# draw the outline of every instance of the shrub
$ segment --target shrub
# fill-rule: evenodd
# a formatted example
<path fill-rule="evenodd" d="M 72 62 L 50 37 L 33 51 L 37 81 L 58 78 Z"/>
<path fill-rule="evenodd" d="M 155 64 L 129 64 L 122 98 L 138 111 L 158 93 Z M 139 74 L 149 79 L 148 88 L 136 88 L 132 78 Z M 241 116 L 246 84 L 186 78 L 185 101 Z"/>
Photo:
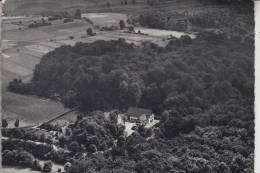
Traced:
<path fill-rule="evenodd" d="M 75 21 L 71 18 L 67 18 L 63 20 L 63 23 L 67 23 Z"/>
<path fill-rule="evenodd" d="M 7 150 L 3 150 L 2 153 L 2 162 L 3 160 L 2 164 L 5 165 L 16 165 L 17 160 L 16 159 L 16 155 L 15 151 Z"/>
<path fill-rule="evenodd" d="M 38 171 L 42 171 L 42 166 L 40 165 L 40 161 L 37 159 L 36 158 L 33 162 L 32 166 L 32 170 Z"/>
<path fill-rule="evenodd" d="M 122 20 L 121 19 L 119 23 L 120 29 L 124 29 L 126 26 L 124 21 Z"/>
<path fill-rule="evenodd" d="M 88 28 L 86 31 L 89 36 L 94 36 L 95 34 L 94 32 L 93 34 L 93 29 L 92 28 Z"/>
<path fill-rule="evenodd" d="M 188 117 L 183 117 L 176 113 L 174 113 L 172 112 L 168 120 L 162 124 L 161 123 L 161 128 L 164 133 L 165 136 L 168 137 L 175 137 L 179 135 L 181 133 L 188 133 L 193 130 L 195 129 L 195 123 L 193 119 L 194 118 Z"/>
<path fill-rule="evenodd" d="M 8 84 L 8 90 L 14 92 L 22 94 L 31 94 L 33 90 L 33 85 L 30 83 L 23 83 L 22 80 L 18 79 L 15 78 L 15 79 Z"/>
<path fill-rule="evenodd" d="M 43 170 L 41 171 L 48 173 L 46 172 L 51 172 L 52 170 L 52 165 L 53 167 L 52 161 L 49 160 L 49 161 L 44 162 Z"/>
<path fill-rule="evenodd" d="M 19 165 L 22 166 L 31 168 L 33 164 L 34 160 L 34 156 L 30 153 L 25 151 L 21 151 L 23 152 L 19 152 L 16 157 L 16 161 L 17 160 Z"/>
<path fill-rule="evenodd" d="M 4 128 L 8 127 L 8 123 L 6 119 L 2 119 L 2 127 Z"/>
<path fill-rule="evenodd" d="M 77 19 L 81 19 L 82 16 L 81 11 L 80 9 L 77 9 L 75 13 L 75 18 Z"/>
<path fill-rule="evenodd" d="M 69 145 L 69 149 L 73 152 L 80 152 L 81 148 L 78 142 L 74 141 Z"/>
<path fill-rule="evenodd" d="M 193 43 L 192 42 L 192 38 L 188 35 L 182 35 L 180 38 L 180 41 L 185 45 Z"/>

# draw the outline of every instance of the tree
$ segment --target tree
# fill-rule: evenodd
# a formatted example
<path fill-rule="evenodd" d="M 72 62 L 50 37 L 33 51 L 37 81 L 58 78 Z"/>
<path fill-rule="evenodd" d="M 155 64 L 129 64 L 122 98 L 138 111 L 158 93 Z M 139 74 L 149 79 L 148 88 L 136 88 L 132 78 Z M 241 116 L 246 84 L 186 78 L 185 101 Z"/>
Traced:
<path fill-rule="evenodd" d="M 87 31 L 86 31 L 89 36 L 93 36 L 94 34 L 92 28 L 88 28 Z"/>
<path fill-rule="evenodd" d="M 2 127 L 4 128 L 8 127 L 8 123 L 6 119 L 2 119 Z"/>
<path fill-rule="evenodd" d="M 171 138 L 171 137 L 175 137 L 179 135 L 181 133 L 188 133 L 193 130 L 195 129 L 195 125 L 194 120 L 190 117 L 184 117 L 180 116 L 177 112 L 171 111 L 170 114 L 171 114 L 168 120 L 162 124 L 160 128 L 161 128 L 164 133 L 165 136 Z"/>
<path fill-rule="evenodd" d="M 66 162 L 68 163 L 65 163 L 64 167 L 64 171 L 68 172 L 69 171 L 71 167 L 71 163 L 70 162 Z"/>
<path fill-rule="evenodd" d="M 192 42 L 192 38 L 188 35 L 183 35 L 180 37 L 180 41 L 185 45 L 191 44 Z"/>
<path fill-rule="evenodd" d="M 109 9 L 110 5 L 110 3 L 111 2 L 107 1 L 106 5 Z"/>
<path fill-rule="evenodd" d="M 76 100 L 77 94 L 75 91 L 71 90 L 69 91 L 63 96 L 61 102 L 62 100 L 62 102 L 66 107 L 71 108 L 75 107 L 77 103 L 77 98 Z"/>
<path fill-rule="evenodd" d="M 19 165 L 27 167 L 31 167 L 33 165 L 34 157 L 31 153 L 24 151 L 22 151 L 18 153 L 16 158 L 19 164 Z"/>
<path fill-rule="evenodd" d="M 81 149 L 79 143 L 75 141 L 74 141 L 70 144 L 69 149 L 73 152 L 80 152 Z"/>
<path fill-rule="evenodd" d="M 16 153 L 14 151 L 8 150 L 3 150 L 2 155 L 2 160 L 4 165 L 13 165 L 17 164 L 17 160 L 13 159 L 16 157 Z"/>
<path fill-rule="evenodd" d="M 15 127 L 19 127 L 19 119 L 16 119 L 14 125 Z"/>
<path fill-rule="evenodd" d="M 46 172 L 51 172 L 52 170 L 52 165 L 53 167 L 52 161 L 48 160 L 49 161 L 44 162 L 43 170 L 41 171 L 48 173 Z"/>
<path fill-rule="evenodd" d="M 97 148 L 96 145 L 92 144 L 89 146 L 89 151 L 90 153 L 94 153 L 97 152 Z"/>
<path fill-rule="evenodd" d="M 120 28 L 120 29 L 124 29 L 126 26 L 124 20 L 120 20 L 119 24 Z"/>
<path fill-rule="evenodd" d="M 32 170 L 38 171 L 42 171 L 42 165 L 41 167 L 40 163 L 38 159 L 35 159 L 32 165 Z"/>
<path fill-rule="evenodd" d="M 135 32 L 134 27 L 133 26 L 129 26 L 128 31 L 131 32 Z"/>
<path fill-rule="evenodd" d="M 77 19 L 81 19 L 82 18 L 82 14 L 80 9 L 77 9 L 75 13 L 75 18 Z"/>

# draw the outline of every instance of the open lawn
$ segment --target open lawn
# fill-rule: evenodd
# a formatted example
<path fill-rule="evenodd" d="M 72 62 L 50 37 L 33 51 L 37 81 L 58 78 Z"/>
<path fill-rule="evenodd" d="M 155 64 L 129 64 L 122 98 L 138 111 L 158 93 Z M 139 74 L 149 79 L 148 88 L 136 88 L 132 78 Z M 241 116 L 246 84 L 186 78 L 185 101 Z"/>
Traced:
<path fill-rule="evenodd" d="M 118 26 L 120 20 L 124 20 L 125 21 L 127 20 L 127 16 L 125 14 L 119 13 L 85 13 L 81 15 L 83 16 L 81 17 L 85 17 L 89 19 L 94 22 L 94 24 L 101 27 L 104 26 L 109 26 L 113 25 Z"/>

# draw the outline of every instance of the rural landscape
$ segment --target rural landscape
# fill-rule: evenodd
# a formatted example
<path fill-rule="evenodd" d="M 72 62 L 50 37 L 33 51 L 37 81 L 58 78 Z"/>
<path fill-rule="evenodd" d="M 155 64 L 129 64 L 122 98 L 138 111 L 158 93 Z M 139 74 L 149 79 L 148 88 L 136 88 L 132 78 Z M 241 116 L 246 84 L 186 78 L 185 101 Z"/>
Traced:
<path fill-rule="evenodd" d="M 250 0 L 77 0 L 8 0 L 3 2 L 2 21 L 2 68 L 1 72 L 2 90 L 2 169 L 4 173 L 38 173 L 42 172 L 91 173 L 254 173 L 254 139 L 255 129 L 254 118 L 254 3 Z"/>

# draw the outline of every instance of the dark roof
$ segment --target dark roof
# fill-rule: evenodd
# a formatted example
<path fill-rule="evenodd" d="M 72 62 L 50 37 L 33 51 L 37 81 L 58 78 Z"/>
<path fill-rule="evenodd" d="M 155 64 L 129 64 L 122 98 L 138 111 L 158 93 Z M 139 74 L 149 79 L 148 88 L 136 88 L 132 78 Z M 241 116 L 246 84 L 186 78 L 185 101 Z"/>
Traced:
<path fill-rule="evenodd" d="M 129 115 L 136 116 L 140 116 L 144 114 L 147 115 L 151 115 L 152 114 L 152 110 L 148 109 L 139 108 L 135 107 L 129 107 L 127 113 Z"/>

